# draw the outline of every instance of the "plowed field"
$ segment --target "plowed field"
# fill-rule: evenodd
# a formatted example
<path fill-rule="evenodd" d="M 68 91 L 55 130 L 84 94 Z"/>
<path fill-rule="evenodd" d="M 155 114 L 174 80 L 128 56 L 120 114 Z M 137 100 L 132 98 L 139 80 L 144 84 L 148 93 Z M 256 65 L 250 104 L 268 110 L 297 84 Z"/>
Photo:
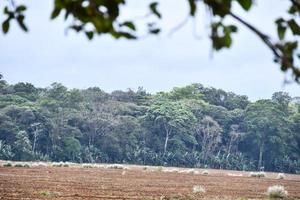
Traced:
<path fill-rule="evenodd" d="M 197 169 L 199 173 L 195 173 L 195 170 L 187 171 L 183 169 L 169 170 L 170 168 L 162 168 L 130 166 L 126 169 L 97 168 L 67 167 L 36 166 L 28 168 L 8 167 L 0 167 L 0 199 L 62 199 L 66 200 L 87 199 L 172 199 L 168 197 L 182 196 L 189 196 L 193 199 L 236 199 L 240 198 L 249 199 L 263 199 L 267 198 L 266 191 L 269 186 L 276 185 L 283 185 L 288 192 L 290 198 L 295 199 L 300 199 L 300 175 L 286 175 L 285 179 L 278 180 L 275 173 L 267 173 L 267 177 L 263 178 L 257 178 L 249 177 L 249 173 L 245 172 L 218 170 L 210 170 L 208 175 L 201 174 L 201 169 Z M 205 188 L 206 192 L 199 195 L 193 194 L 193 186 L 200 185 Z"/>

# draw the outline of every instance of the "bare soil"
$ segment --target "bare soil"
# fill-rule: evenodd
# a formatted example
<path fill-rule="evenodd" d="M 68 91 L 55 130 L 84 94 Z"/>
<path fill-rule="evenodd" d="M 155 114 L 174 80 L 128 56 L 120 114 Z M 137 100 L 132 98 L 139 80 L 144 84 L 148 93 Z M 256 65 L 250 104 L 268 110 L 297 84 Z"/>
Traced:
<path fill-rule="evenodd" d="M 267 173 L 267 177 L 263 178 L 256 178 L 250 177 L 248 172 L 231 171 L 221 170 L 210 170 L 208 175 L 201 175 L 202 169 L 195 169 L 200 173 L 196 174 L 192 171 L 188 172 L 178 168 L 161 168 L 137 166 L 128 166 L 128 169 L 112 169 L 103 167 L 99 168 L 82 168 L 80 165 L 67 167 L 53 167 L 49 166 L 40 166 L 27 168 L 9 167 L 0 167 L 0 199 L 60 199 L 66 200 L 89 199 L 172 199 L 168 197 L 182 196 L 189 196 L 194 199 L 267 199 L 266 191 L 269 186 L 276 185 L 283 185 L 288 192 L 290 199 L 300 199 L 300 175 L 295 175 L 287 174 L 285 179 L 280 180 L 276 179 L 276 173 Z M 199 195 L 193 194 L 193 186 L 200 185 L 205 188 L 206 193 Z"/>

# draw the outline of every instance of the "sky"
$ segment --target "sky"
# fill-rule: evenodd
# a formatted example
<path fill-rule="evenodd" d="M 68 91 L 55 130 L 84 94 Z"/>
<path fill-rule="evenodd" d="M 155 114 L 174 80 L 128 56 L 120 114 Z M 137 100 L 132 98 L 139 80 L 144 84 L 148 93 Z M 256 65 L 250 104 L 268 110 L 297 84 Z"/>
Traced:
<path fill-rule="evenodd" d="M 140 85 L 149 92 L 167 91 L 173 88 L 187 85 L 193 83 L 200 83 L 206 86 L 218 88 L 247 96 L 252 100 L 270 98 L 275 91 L 287 91 L 293 96 L 300 96 L 300 84 L 283 84 L 285 78 L 289 76 L 281 72 L 278 65 L 273 62 L 273 56 L 269 49 L 252 33 L 229 18 L 227 22 L 239 25 L 239 33 L 234 35 L 234 42 L 231 49 L 212 53 L 208 27 L 209 20 L 207 11 L 201 7 L 195 20 L 190 19 L 186 25 L 172 35 L 169 34 L 171 30 L 184 20 L 188 12 L 185 0 L 162 0 L 159 8 L 164 16 L 160 24 L 163 29 L 162 35 L 155 37 L 147 37 L 136 41 L 120 40 L 115 40 L 108 36 L 100 36 L 89 42 L 84 35 L 74 33 L 70 31 L 66 34 L 67 23 L 61 18 L 51 21 L 50 16 L 53 0 L 47 1 L 25 1 L 28 8 L 26 16 L 26 22 L 30 30 L 29 33 L 24 33 L 14 23 L 8 35 L 0 34 L 0 73 L 4 75 L 5 80 L 12 84 L 19 82 L 29 82 L 38 87 L 46 87 L 55 82 L 59 82 L 70 88 L 86 88 L 96 86 L 108 92 L 115 90 L 137 89 Z M 289 2 L 282 0 L 257 0 L 255 5 L 249 13 L 245 13 L 235 4 L 234 12 L 268 34 L 276 38 L 276 28 L 273 20 L 284 14 Z M 133 0 L 128 0 L 128 4 L 122 9 L 122 19 L 137 18 L 147 13 L 147 1 Z M 145 24 L 144 20 L 138 20 L 139 25 Z"/>

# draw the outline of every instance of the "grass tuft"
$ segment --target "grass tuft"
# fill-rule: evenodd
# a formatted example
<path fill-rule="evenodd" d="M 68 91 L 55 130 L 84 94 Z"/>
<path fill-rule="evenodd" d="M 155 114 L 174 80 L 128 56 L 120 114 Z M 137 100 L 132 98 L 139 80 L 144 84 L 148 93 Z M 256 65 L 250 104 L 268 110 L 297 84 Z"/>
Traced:
<path fill-rule="evenodd" d="M 69 164 L 62 162 L 56 163 L 58 162 L 54 162 L 54 164 L 53 162 L 51 166 L 54 167 L 69 167 L 67 165 Z"/>
<path fill-rule="evenodd" d="M 12 163 L 8 162 L 6 163 L 5 164 L 4 162 L 3 167 L 12 167 L 13 166 Z"/>
<path fill-rule="evenodd" d="M 282 199 L 287 197 L 288 195 L 288 193 L 283 186 L 277 185 L 273 185 L 275 186 L 270 186 L 267 190 L 267 194 L 270 199 Z"/>
<path fill-rule="evenodd" d="M 287 176 L 283 173 L 279 173 L 276 178 L 277 179 L 285 179 L 286 177 Z"/>
<path fill-rule="evenodd" d="M 46 191 L 42 191 L 39 193 L 43 196 L 49 196 L 50 194 L 50 192 Z"/>
<path fill-rule="evenodd" d="M 129 168 L 125 166 L 120 164 L 110 164 L 112 165 L 108 165 L 104 168 L 111 169 L 127 169 Z"/>
<path fill-rule="evenodd" d="M 266 173 L 264 172 L 250 172 L 249 176 L 252 177 L 260 178 L 265 177 L 266 177 Z"/>
<path fill-rule="evenodd" d="M 197 193 L 197 194 L 201 193 L 205 193 L 206 191 L 204 187 L 199 185 L 195 185 L 194 187 L 193 185 L 193 193 Z"/>
<path fill-rule="evenodd" d="M 209 175 L 209 171 L 208 170 L 204 170 L 204 172 L 203 170 L 201 174 L 204 175 Z"/>

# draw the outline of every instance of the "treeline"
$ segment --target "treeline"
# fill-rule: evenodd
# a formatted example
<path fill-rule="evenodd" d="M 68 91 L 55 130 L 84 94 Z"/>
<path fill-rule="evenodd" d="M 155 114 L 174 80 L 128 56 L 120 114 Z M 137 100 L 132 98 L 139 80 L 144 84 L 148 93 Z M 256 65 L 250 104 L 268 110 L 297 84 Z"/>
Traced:
<path fill-rule="evenodd" d="M 187 167 L 200 167 L 243 170 L 255 170 L 264 168 L 265 170 L 295 173 L 300 173 L 300 98 L 291 98 L 287 93 L 281 92 L 274 93 L 271 99 L 267 99 L 250 102 L 247 97 L 218 89 L 205 87 L 199 83 L 180 88 L 175 88 L 169 92 L 162 92 L 152 95 L 140 88 L 136 91 L 129 90 L 107 93 L 97 87 L 80 90 L 76 89 L 69 90 L 61 84 L 53 83 L 49 88 L 37 88 L 29 83 L 8 84 L 1 76 L 0 83 L 0 159 L 17 160 L 39 160 L 80 162 L 123 163 Z"/>

